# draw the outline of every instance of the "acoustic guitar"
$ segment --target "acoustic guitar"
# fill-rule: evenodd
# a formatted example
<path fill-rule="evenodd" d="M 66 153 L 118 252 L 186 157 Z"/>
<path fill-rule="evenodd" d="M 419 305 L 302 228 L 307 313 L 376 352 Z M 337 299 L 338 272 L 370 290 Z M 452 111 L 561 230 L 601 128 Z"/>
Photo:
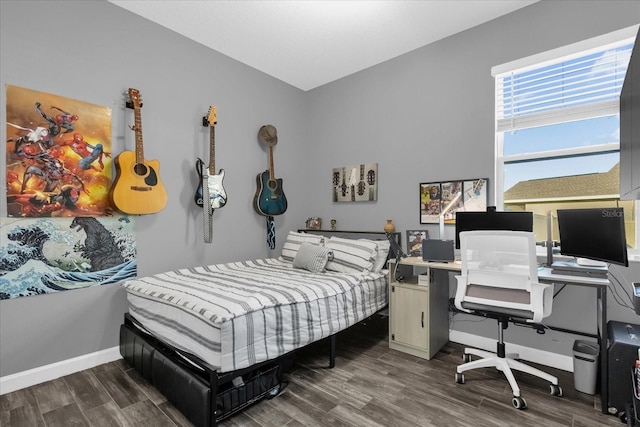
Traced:
<path fill-rule="evenodd" d="M 197 159 L 196 166 L 196 170 L 200 178 L 200 182 L 194 197 L 196 204 L 201 207 L 203 206 L 203 185 L 207 185 L 209 202 L 212 209 L 217 209 L 226 205 L 227 201 L 227 195 L 223 185 L 223 181 L 225 173 L 222 168 L 217 175 L 215 172 L 215 126 L 217 123 L 217 110 L 215 106 L 210 106 L 207 117 L 203 117 L 203 125 L 209 127 L 210 143 L 209 151 L 210 155 L 208 168 L 203 168 L 203 163 L 201 159 Z"/>
<path fill-rule="evenodd" d="M 265 125 L 260 128 L 258 135 L 261 142 L 269 147 L 269 169 L 257 175 L 257 190 L 254 199 L 254 208 L 260 215 L 269 216 L 274 216 L 283 214 L 287 208 L 287 201 L 283 190 L 281 178 L 275 179 L 273 156 L 273 148 L 277 143 L 277 131 L 275 127 L 271 125 Z"/>
<path fill-rule="evenodd" d="M 375 192 L 374 185 L 376 182 L 376 174 L 374 170 L 370 169 L 367 173 L 367 182 L 369 186 L 369 200 L 375 200 Z"/>
<path fill-rule="evenodd" d="M 134 109 L 134 126 L 129 126 L 135 133 L 135 151 L 122 151 L 114 160 L 116 175 L 111 191 L 111 200 L 116 209 L 124 213 L 131 214 L 150 214 L 160 212 L 167 205 L 167 193 L 159 175 L 159 162 L 155 160 L 148 160 L 144 159 L 141 117 L 141 98 L 138 90 L 130 88 L 128 92 L 130 97 L 126 107 Z"/>

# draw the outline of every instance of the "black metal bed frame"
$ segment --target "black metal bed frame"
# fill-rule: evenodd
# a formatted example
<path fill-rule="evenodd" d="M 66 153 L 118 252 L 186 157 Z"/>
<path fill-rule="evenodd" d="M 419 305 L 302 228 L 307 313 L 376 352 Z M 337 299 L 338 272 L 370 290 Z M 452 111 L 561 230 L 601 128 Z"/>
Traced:
<path fill-rule="evenodd" d="M 196 426 L 210 427 L 259 400 L 276 396 L 281 391 L 282 375 L 292 366 L 294 353 L 302 349 L 294 350 L 275 359 L 267 361 L 242 369 L 224 373 L 218 373 L 215 368 L 197 356 L 178 349 L 153 336 L 127 312 L 120 328 L 120 352 L 124 360 L 161 393 Z M 309 230 L 299 230 L 327 235 L 343 235 L 354 234 L 360 237 L 386 238 L 385 232 L 368 232 Z M 329 341 L 329 368 L 335 367 L 337 333 L 324 339 Z M 240 385 L 233 384 L 233 380 L 241 376 L 244 382 Z M 400 233 L 394 233 L 395 238 L 400 241 Z"/>
<path fill-rule="evenodd" d="M 280 393 L 283 374 L 292 366 L 295 350 L 272 360 L 267 361 L 242 369 L 219 374 L 216 369 L 198 357 L 171 346 L 148 333 L 130 314 L 126 313 L 120 329 L 120 352 L 124 360 L 161 393 L 196 426 L 210 427 L 250 405 L 264 398 L 271 398 Z M 336 334 L 326 338 L 330 342 L 329 359 L 329 368 L 335 367 L 336 347 Z M 232 379 L 243 377 L 243 385 L 234 385 Z"/>

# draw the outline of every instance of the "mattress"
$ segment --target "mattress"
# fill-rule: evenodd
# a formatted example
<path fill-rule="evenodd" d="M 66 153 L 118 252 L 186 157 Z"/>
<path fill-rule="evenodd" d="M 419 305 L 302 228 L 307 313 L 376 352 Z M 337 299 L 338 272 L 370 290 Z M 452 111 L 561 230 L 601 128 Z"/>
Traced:
<path fill-rule="evenodd" d="M 264 361 L 274 359 L 293 350 L 336 333 L 360 321 L 386 306 L 388 299 L 387 279 L 386 272 L 350 274 L 334 272 L 316 273 L 294 268 L 292 263 L 282 259 L 268 258 L 263 259 L 183 269 L 128 281 L 121 285 L 126 289 L 130 313 L 148 332 L 176 348 L 197 356 L 220 372 L 227 372 L 248 367 Z"/>

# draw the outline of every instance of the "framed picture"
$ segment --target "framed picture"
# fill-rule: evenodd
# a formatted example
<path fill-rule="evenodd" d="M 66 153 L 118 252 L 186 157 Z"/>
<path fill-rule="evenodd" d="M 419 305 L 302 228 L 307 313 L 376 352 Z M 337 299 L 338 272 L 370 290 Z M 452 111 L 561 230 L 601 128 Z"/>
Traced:
<path fill-rule="evenodd" d="M 307 219 L 306 223 L 306 227 L 307 229 L 320 230 L 321 228 L 321 218 L 316 217 L 312 217 Z"/>
<path fill-rule="evenodd" d="M 480 178 L 468 180 L 452 181 L 420 183 L 420 224 L 439 223 L 441 215 L 446 224 L 455 224 L 455 212 L 460 211 L 486 211 L 488 202 L 487 178 Z"/>
<path fill-rule="evenodd" d="M 428 239 L 428 230 L 406 230 L 407 238 L 407 252 L 409 256 L 422 256 L 422 241 Z"/>

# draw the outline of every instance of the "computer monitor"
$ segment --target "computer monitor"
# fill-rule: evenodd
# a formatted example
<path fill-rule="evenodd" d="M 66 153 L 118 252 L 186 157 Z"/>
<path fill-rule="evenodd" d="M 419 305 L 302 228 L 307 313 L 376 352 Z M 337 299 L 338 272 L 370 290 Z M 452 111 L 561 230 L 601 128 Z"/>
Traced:
<path fill-rule="evenodd" d="M 456 224 L 455 245 L 458 250 L 460 247 L 460 232 L 478 230 L 500 230 L 523 231 L 533 232 L 533 212 L 501 212 L 489 210 L 487 211 L 456 211 Z"/>
<path fill-rule="evenodd" d="M 560 241 L 560 254 L 628 266 L 628 260 L 623 208 L 588 208 L 586 209 L 562 209 L 557 210 Z"/>

